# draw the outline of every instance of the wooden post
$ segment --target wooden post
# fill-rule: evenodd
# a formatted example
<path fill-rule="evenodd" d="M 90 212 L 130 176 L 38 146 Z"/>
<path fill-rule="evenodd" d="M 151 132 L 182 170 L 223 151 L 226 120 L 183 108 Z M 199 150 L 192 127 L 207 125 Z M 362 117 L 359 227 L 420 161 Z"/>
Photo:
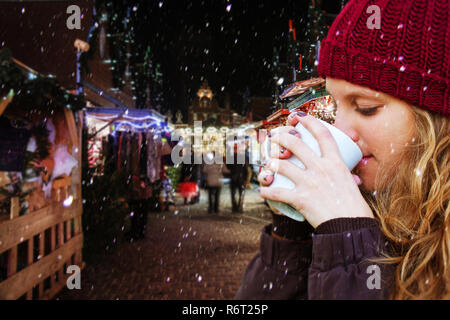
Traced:
<path fill-rule="evenodd" d="M 55 190 L 53 191 L 55 191 L 54 196 L 54 202 L 60 202 L 61 198 L 60 200 L 60 189 L 58 188 Z"/>
<path fill-rule="evenodd" d="M 58 247 L 61 248 L 64 244 L 64 222 L 62 222 L 57 225 L 58 231 L 58 236 L 59 234 L 58 241 Z M 64 273 L 65 272 L 63 267 L 61 267 L 58 271 L 58 282 L 63 281 Z"/>
<path fill-rule="evenodd" d="M 55 251 L 56 247 L 56 226 L 52 226 L 51 228 L 50 241 L 50 249 L 51 253 Z M 55 274 L 52 274 L 50 278 L 50 285 L 52 289 L 55 287 Z"/>
<path fill-rule="evenodd" d="M 79 140 L 77 132 L 77 130 L 74 118 L 73 113 L 72 111 L 66 108 L 64 108 L 64 112 L 65 116 L 66 124 L 69 130 L 69 133 L 72 141 L 72 145 L 78 148 L 79 148 Z"/>
<path fill-rule="evenodd" d="M 31 237 L 28 241 L 27 260 L 27 266 L 31 266 L 34 262 L 34 237 Z M 28 300 L 32 300 L 33 291 L 31 288 L 28 292 L 27 290 L 26 299 Z"/>
<path fill-rule="evenodd" d="M 13 90 L 10 90 L 9 94 L 5 97 L 0 97 L 0 116 L 2 115 L 8 105 L 12 100 L 14 96 L 14 94 Z"/>
<path fill-rule="evenodd" d="M 77 216 L 76 218 L 73 219 L 74 223 L 74 236 L 78 235 L 80 232 L 79 220 Z"/>
<path fill-rule="evenodd" d="M 75 252 L 75 264 L 81 267 L 82 263 L 82 251 L 81 249 Z"/>
<path fill-rule="evenodd" d="M 11 197 L 11 202 L 10 215 L 10 219 L 13 219 L 19 216 L 20 210 L 20 204 L 19 197 Z"/>
<path fill-rule="evenodd" d="M 17 271 L 17 270 L 18 249 L 17 244 L 10 249 L 8 256 L 8 260 L 7 277 L 14 275 Z M 10 219 L 13 219 L 19 216 L 19 206 L 20 206 L 18 197 L 13 197 L 11 198 Z"/>
<path fill-rule="evenodd" d="M 56 226 L 52 226 L 51 229 L 50 239 L 51 251 L 52 253 L 56 248 Z"/>
<path fill-rule="evenodd" d="M 39 235 L 39 260 L 43 258 L 45 254 L 45 232 L 41 232 Z M 44 291 L 44 283 L 43 278 L 42 280 L 39 284 L 39 297 L 40 299 L 43 295 Z"/>
<path fill-rule="evenodd" d="M 66 221 L 66 241 L 69 241 L 71 238 L 71 219 Z"/>
<path fill-rule="evenodd" d="M 10 249 L 8 257 L 8 263 L 7 276 L 8 278 L 15 274 L 17 271 L 17 267 L 18 249 L 16 244 L 15 246 Z"/>
<path fill-rule="evenodd" d="M 58 246 L 61 247 L 64 245 L 64 222 L 61 222 L 57 225 L 58 229 Z"/>

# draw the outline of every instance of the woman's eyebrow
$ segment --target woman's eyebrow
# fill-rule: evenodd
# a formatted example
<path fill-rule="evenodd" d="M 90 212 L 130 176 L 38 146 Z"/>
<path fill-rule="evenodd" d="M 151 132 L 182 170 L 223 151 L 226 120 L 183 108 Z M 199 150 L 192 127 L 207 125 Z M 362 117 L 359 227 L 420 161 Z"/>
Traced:
<path fill-rule="evenodd" d="M 377 100 L 381 102 L 384 101 L 386 101 L 385 97 L 381 94 L 380 94 L 373 92 L 366 91 L 360 90 L 362 91 L 355 91 L 347 93 L 346 92 L 346 97 L 352 100 L 355 100 L 359 98 L 367 98 L 373 100 Z"/>
<path fill-rule="evenodd" d="M 341 91 L 341 94 L 346 97 L 356 97 L 373 98 L 385 100 L 385 99 L 382 94 L 371 90 L 366 88 L 356 89 L 351 88 L 353 89 L 351 89 L 347 91 L 345 90 Z M 328 93 L 332 96 L 334 96 L 329 88 L 326 88 Z"/>

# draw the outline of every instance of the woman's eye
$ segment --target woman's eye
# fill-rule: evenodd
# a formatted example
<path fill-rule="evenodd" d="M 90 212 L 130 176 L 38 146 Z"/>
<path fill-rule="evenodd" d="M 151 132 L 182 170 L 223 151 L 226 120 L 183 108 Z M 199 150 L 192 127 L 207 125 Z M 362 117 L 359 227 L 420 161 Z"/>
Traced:
<path fill-rule="evenodd" d="M 378 108 L 378 107 L 363 108 L 359 107 L 358 106 L 357 111 L 363 115 L 367 116 L 375 114 Z"/>

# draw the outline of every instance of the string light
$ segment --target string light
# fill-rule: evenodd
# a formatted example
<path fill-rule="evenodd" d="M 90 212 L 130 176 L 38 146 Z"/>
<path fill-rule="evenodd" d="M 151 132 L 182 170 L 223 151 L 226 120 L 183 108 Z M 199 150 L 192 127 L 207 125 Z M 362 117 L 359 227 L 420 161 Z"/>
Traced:
<path fill-rule="evenodd" d="M 121 121 L 117 123 L 116 131 L 117 130 L 124 126 L 129 126 L 133 128 L 134 129 L 147 129 L 151 128 L 160 127 L 160 123 L 153 122 L 151 123 L 145 124 L 145 123 L 141 125 L 140 124 L 136 124 L 128 121 Z"/>
<path fill-rule="evenodd" d="M 157 118 L 153 116 L 136 117 L 132 117 L 127 115 L 124 115 L 123 117 L 129 120 L 138 121 L 143 121 L 153 119 L 151 120 L 161 121 L 161 119 L 159 118 Z"/>
<path fill-rule="evenodd" d="M 123 115 L 123 118 L 133 121 L 143 121 L 150 120 L 161 121 L 161 119 L 153 116 L 135 117 L 130 116 L 126 115 Z M 101 116 L 90 114 L 88 114 L 88 117 L 93 118 L 98 120 L 102 120 L 109 121 L 115 118 L 117 118 L 118 117 L 114 115 L 112 116 Z"/>
<path fill-rule="evenodd" d="M 91 113 L 87 113 L 88 119 L 94 119 L 104 121 L 111 121 L 116 120 L 113 124 L 113 131 L 127 130 L 123 127 L 129 127 L 135 130 L 147 130 L 150 128 L 158 128 L 157 133 L 170 132 L 174 130 L 168 126 L 162 119 L 151 115 L 139 117 L 134 117 L 126 114 L 129 112 L 125 112 L 125 114 L 122 114 L 120 118 L 118 113 L 118 115 L 105 116 L 95 115 Z M 121 119 L 128 119 L 124 120 Z"/>

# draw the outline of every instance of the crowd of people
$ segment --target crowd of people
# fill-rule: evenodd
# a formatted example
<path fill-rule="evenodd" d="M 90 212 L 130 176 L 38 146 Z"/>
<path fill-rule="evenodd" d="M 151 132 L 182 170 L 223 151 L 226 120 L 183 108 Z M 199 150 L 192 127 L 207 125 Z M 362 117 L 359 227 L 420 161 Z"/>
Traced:
<path fill-rule="evenodd" d="M 208 192 L 208 213 L 220 213 L 220 197 L 225 178 L 229 178 L 230 190 L 230 194 L 233 213 L 242 213 L 244 208 L 244 202 L 245 190 L 251 188 L 250 181 L 252 175 L 252 171 L 249 162 L 249 156 L 247 151 L 238 149 L 236 146 L 233 152 L 229 158 L 223 156 L 222 161 L 217 161 L 219 156 L 212 152 L 205 154 L 205 157 L 211 161 L 204 161 L 200 164 L 196 164 L 193 160 L 190 164 L 183 164 L 181 176 L 178 192 L 184 200 L 184 205 L 198 203 L 200 200 L 200 188 L 205 188 Z"/>

